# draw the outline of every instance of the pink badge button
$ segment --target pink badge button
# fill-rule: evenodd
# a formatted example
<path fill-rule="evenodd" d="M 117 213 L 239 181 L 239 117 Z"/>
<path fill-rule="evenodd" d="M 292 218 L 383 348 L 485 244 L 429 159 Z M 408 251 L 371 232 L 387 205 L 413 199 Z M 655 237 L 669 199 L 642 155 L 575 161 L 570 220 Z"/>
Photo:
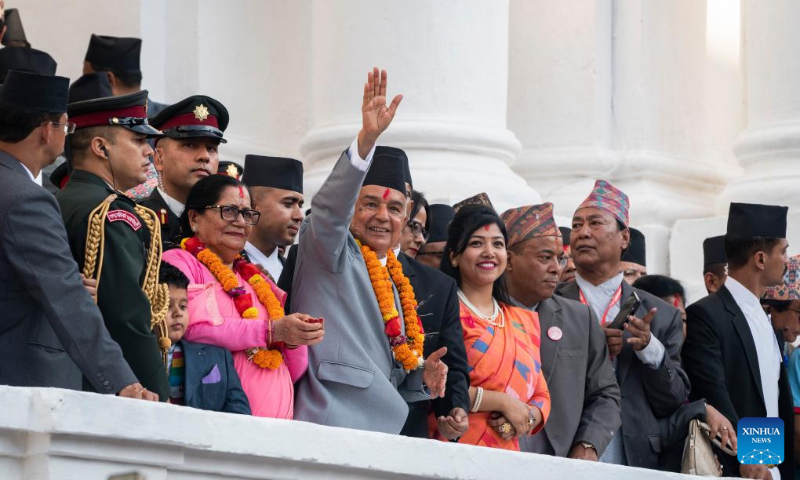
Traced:
<path fill-rule="evenodd" d="M 547 333 L 549 338 L 554 341 L 558 341 L 562 338 L 563 334 L 562 330 L 558 327 L 557 326 L 553 326 L 548 329 Z"/>

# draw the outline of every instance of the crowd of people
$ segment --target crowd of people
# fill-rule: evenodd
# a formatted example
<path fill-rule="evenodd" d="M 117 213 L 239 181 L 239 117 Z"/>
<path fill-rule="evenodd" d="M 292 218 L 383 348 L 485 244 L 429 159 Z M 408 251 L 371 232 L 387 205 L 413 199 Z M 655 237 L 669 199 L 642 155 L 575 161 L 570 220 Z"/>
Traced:
<path fill-rule="evenodd" d="M 721 449 L 715 449 L 723 475 L 773 479 L 794 477 L 794 405 L 800 406 L 800 354 L 790 346 L 800 332 L 800 262 L 787 256 L 787 207 L 732 202 L 725 234 L 704 241 L 706 297 L 688 306 L 679 281 L 647 272 L 644 234 L 630 225 L 630 198 L 610 182 L 600 179 L 575 210 L 569 226 L 557 226 L 551 203 L 518 206 L 498 213 L 485 193 L 452 205 L 431 204 L 415 188 L 405 151 L 377 144 L 400 110 L 401 94 L 388 101 L 386 72 L 373 68 L 364 84 L 360 127 L 304 213 L 303 164 L 297 159 L 248 154 L 243 169 L 218 161 L 230 115 L 221 100 L 197 94 L 170 105 L 156 105 L 140 87 L 139 52 L 142 40 L 92 35 L 82 77 L 72 82 L 55 74 L 55 60 L 25 45 L 0 49 L 0 346 L 0 384 L 77 389 L 223 412 L 284 419 L 661 470 L 680 471 L 690 420 L 706 422 L 710 436 L 735 453 L 737 421 L 743 417 L 781 417 L 786 428 L 785 460 L 779 465 L 743 465 Z M 51 175 L 55 196 L 33 180 L 62 154 L 67 161 Z"/>

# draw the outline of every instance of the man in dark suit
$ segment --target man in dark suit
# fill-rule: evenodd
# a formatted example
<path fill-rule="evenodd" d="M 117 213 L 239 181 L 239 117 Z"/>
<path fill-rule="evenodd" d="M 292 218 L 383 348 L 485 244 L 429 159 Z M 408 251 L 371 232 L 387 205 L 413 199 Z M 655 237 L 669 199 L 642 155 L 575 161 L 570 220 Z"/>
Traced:
<path fill-rule="evenodd" d="M 68 246 L 67 237 L 58 207 L 52 195 L 33 181 L 43 167 L 53 162 L 63 149 L 66 132 L 75 127 L 66 120 L 68 79 L 11 71 L 0 95 L 0 232 L 0 373 L 0 383 L 15 386 L 31 386 L 81 389 L 81 371 L 97 391 L 135 398 L 156 399 L 152 393 L 145 392 L 123 357 L 119 347 L 110 337 L 99 310 L 84 287 Z"/>
<path fill-rule="evenodd" d="M 509 294 L 515 305 L 538 313 L 541 334 L 541 363 L 553 405 L 559 405 L 552 412 L 542 432 L 534 436 L 520 438 L 521 451 L 597 461 L 620 426 L 620 392 L 611 364 L 604 334 L 594 314 L 589 307 L 568 299 L 553 296 L 562 269 L 566 264 L 560 233 L 553 218 L 553 204 L 546 203 L 541 205 L 525 206 L 507 210 L 501 217 L 506 225 L 509 251 L 506 277 Z"/>
<path fill-rule="evenodd" d="M 783 479 L 794 478 L 794 420 L 792 399 L 777 340 L 769 319 L 759 302 L 768 287 L 782 284 L 787 261 L 786 219 L 788 207 L 732 203 L 729 212 L 725 248 L 729 269 L 727 281 L 718 291 L 687 307 L 687 337 L 682 354 L 693 387 L 692 398 L 705 398 L 735 425 L 743 417 L 779 417 L 784 421 L 785 455 L 783 463 L 776 468 L 767 469 L 765 465 L 739 465 L 737 459 L 718 453 L 725 475 L 740 475 L 747 478 L 774 478 L 778 472 Z"/>
<path fill-rule="evenodd" d="M 276 283 L 281 276 L 285 262 L 279 247 L 288 247 L 293 244 L 303 218 L 304 199 L 303 194 L 303 164 L 296 159 L 253 155 L 246 155 L 245 160 L 245 171 L 242 181 L 249 187 L 255 207 L 261 214 L 259 222 L 255 225 L 245 248 L 245 252 L 252 263 L 260 265 Z"/>
<path fill-rule="evenodd" d="M 628 217 L 629 203 L 626 195 L 606 181 L 598 180 L 592 192 L 576 211 L 572 219 L 571 248 L 577 271 L 575 282 L 560 286 L 556 293 L 570 299 L 589 305 L 597 315 L 602 325 L 610 323 L 619 312 L 622 304 L 636 291 L 642 302 L 621 330 L 603 328 L 621 391 L 621 427 L 599 460 L 609 463 L 648 468 L 658 468 L 661 445 L 658 417 L 670 415 L 687 399 L 690 384 L 680 362 L 680 352 L 682 341 L 682 322 L 679 311 L 662 300 L 632 287 L 625 282 L 620 267 L 620 259 L 629 242 Z"/>
<path fill-rule="evenodd" d="M 218 172 L 219 157 L 218 150 L 219 144 L 228 142 L 222 136 L 228 124 L 229 116 L 226 108 L 219 102 L 207 96 L 195 95 L 167 107 L 150 119 L 152 125 L 163 132 L 164 136 L 155 140 L 154 147 L 154 164 L 159 176 L 159 185 L 141 204 L 156 212 L 162 227 L 162 240 L 167 247 L 179 245 L 181 237 L 180 219 L 191 188 L 202 178 Z M 182 234 L 189 237 L 189 231 Z"/>

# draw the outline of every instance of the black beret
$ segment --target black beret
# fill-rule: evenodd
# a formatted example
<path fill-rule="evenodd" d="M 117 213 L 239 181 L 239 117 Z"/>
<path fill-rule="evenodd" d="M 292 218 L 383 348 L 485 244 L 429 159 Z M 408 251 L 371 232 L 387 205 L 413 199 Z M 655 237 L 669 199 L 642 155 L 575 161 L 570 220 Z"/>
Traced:
<path fill-rule="evenodd" d="M 570 241 L 571 229 L 568 227 L 558 226 L 559 230 L 562 236 L 563 244 L 564 248 L 565 247 L 570 245 Z"/>
<path fill-rule="evenodd" d="M 75 103 L 81 101 L 114 96 L 107 74 L 104 72 L 86 74 L 77 79 L 69 88 L 69 103 Z"/>
<path fill-rule="evenodd" d="M 86 100 L 68 104 L 68 112 L 70 121 L 75 123 L 77 129 L 98 126 L 118 126 L 151 137 L 159 137 L 163 134 L 147 122 L 147 111 L 148 93 L 146 89 L 142 91 L 126 95 Z"/>
<path fill-rule="evenodd" d="M 96 66 L 128 72 L 140 72 L 140 56 L 142 40 L 138 38 L 130 38 L 107 36 L 101 36 L 92 34 L 84 60 Z"/>
<path fill-rule="evenodd" d="M 392 155 L 374 155 L 371 164 L 362 184 L 363 186 L 372 185 L 377 185 L 396 190 L 405 196 L 406 192 L 405 181 L 405 174 L 402 159 Z"/>
<path fill-rule="evenodd" d="M 261 186 L 293 191 L 299 193 L 303 194 L 303 164 L 298 160 L 290 158 L 272 157 L 256 155 L 246 155 L 245 160 L 245 171 L 242 181 L 249 187 Z"/>
<path fill-rule="evenodd" d="M 634 228 L 629 228 L 630 234 L 630 242 L 628 248 L 623 256 L 622 255 L 621 261 L 635 263 L 646 267 L 646 243 L 644 234 L 640 231 Z"/>
<path fill-rule="evenodd" d="M 30 43 L 27 41 L 25 33 L 18 10 L 15 8 L 5 9 L 4 21 L 7 27 L 6 32 L 2 40 L 2 44 L 8 46 L 19 44 L 19 46 L 30 47 Z"/>
<path fill-rule="evenodd" d="M 704 262 L 704 266 L 720 263 L 727 263 L 727 259 L 724 242 L 725 236 L 723 235 L 706 238 L 703 243 Z"/>
<path fill-rule="evenodd" d="M 12 70 L 8 74 L 0 92 L 0 103 L 14 109 L 51 113 L 63 113 L 67 111 L 69 79 L 64 77 L 23 72 Z"/>
<path fill-rule="evenodd" d="M 150 119 L 150 123 L 155 127 L 163 131 L 165 137 L 174 138 L 186 138 L 209 137 L 216 139 L 223 143 L 228 142 L 223 137 L 223 133 L 228 126 L 229 116 L 227 109 L 222 103 L 210 97 L 202 95 L 193 95 L 166 107 Z"/>
<path fill-rule="evenodd" d="M 450 223 L 455 215 L 455 211 L 451 206 L 443 204 L 433 204 L 429 206 L 429 214 L 428 214 L 430 226 L 429 239 L 428 237 L 427 242 L 436 242 L 447 241 L 448 237 L 448 228 Z"/>
<path fill-rule="evenodd" d="M 403 162 L 403 169 L 405 181 L 407 183 L 413 188 L 413 182 L 411 177 L 410 168 L 407 155 L 403 150 L 398 148 L 385 146 L 376 146 L 373 159 L 386 156 L 398 159 Z"/>
<path fill-rule="evenodd" d="M 57 64 L 55 60 L 47 53 L 35 49 L 24 47 L 7 47 L 0 49 L 0 83 L 2 83 L 7 74 L 10 70 L 14 70 L 43 75 L 55 75 Z"/>
<path fill-rule="evenodd" d="M 788 207 L 768 205 L 740 203 L 730 203 L 727 227 L 727 235 L 733 235 L 751 237 L 760 236 L 778 238 L 786 238 Z"/>
<path fill-rule="evenodd" d="M 230 161 L 220 161 L 218 165 L 217 173 L 220 174 L 230 176 L 240 181 L 243 171 L 242 166 L 237 163 Z"/>

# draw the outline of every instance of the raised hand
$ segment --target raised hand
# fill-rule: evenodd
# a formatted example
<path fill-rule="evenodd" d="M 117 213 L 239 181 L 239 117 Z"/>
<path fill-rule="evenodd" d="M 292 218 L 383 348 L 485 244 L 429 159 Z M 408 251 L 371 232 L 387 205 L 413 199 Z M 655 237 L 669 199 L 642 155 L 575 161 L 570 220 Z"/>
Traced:
<path fill-rule="evenodd" d="M 376 142 L 378 138 L 388 127 L 392 121 L 399 105 L 402 100 L 402 95 L 395 96 L 390 105 L 386 105 L 387 77 L 387 72 L 376 67 L 368 75 L 367 82 L 364 86 L 364 92 L 362 106 L 362 128 L 358 135 L 358 141 L 359 157 L 365 158 Z"/>
<path fill-rule="evenodd" d="M 651 337 L 650 325 L 657 312 L 657 308 L 652 308 L 642 320 L 632 315 L 629 318 L 630 322 L 624 325 L 625 330 L 631 333 L 631 337 L 627 339 L 627 343 L 633 346 L 636 351 L 639 351 L 643 349 L 649 344 Z"/>

